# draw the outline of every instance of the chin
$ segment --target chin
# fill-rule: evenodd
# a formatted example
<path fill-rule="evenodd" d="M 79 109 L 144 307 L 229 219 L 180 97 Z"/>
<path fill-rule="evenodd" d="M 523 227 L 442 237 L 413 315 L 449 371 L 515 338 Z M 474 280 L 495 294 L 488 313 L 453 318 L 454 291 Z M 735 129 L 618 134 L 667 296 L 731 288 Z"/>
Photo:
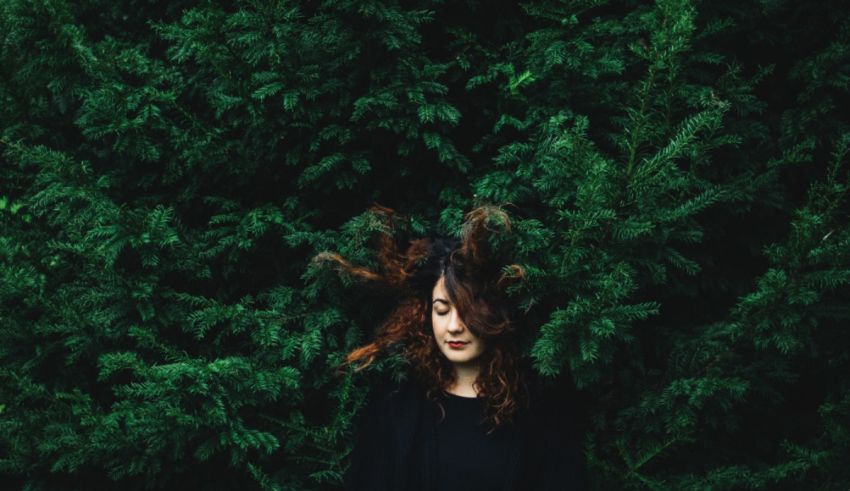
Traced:
<path fill-rule="evenodd" d="M 449 361 L 456 363 L 465 363 L 471 361 L 476 357 L 465 355 L 460 356 L 453 353 L 443 353 Z"/>

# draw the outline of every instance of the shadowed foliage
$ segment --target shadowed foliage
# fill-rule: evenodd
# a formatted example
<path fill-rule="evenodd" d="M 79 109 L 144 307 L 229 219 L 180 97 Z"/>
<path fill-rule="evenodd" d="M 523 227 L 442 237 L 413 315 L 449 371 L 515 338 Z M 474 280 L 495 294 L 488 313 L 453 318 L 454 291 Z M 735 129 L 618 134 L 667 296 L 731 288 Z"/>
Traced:
<path fill-rule="evenodd" d="M 350 451 L 352 422 L 377 381 L 406 376 L 403 352 L 390 350 L 363 370 L 339 369 L 353 350 L 370 344 L 398 304 L 396 290 L 369 279 L 369 271 L 399 285 L 406 269 L 385 270 L 419 236 L 464 237 L 464 216 L 473 209 L 499 209 L 509 221 L 510 233 L 486 234 L 487 249 L 510 259 L 495 273 L 524 280 L 499 284 L 518 331 L 516 350 L 535 373 L 579 404 L 591 489 L 762 490 L 844 490 L 850 486 L 850 243 L 849 216 L 850 4 L 839 1 L 475 1 L 316 1 L 4 0 L 0 6 L 0 479 L 9 489 L 339 489 Z M 314 258 L 328 250 L 361 269 L 343 273 Z M 389 224 L 381 209 L 406 217 Z M 503 232 L 505 222 L 494 218 L 487 226 Z"/>

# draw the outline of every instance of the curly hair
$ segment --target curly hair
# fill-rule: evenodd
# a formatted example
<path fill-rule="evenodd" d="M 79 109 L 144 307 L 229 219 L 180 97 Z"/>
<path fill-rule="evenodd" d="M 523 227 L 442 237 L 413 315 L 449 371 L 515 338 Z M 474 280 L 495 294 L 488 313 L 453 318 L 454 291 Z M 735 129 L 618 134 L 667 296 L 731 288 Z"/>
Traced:
<path fill-rule="evenodd" d="M 506 231 L 510 231 L 511 224 L 507 214 L 499 207 L 491 205 L 478 207 L 466 214 L 459 238 L 435 235 L 410 241 L 404 253 L 399 252 L 393 237 L 395 222 L 403 218 L 391 209 L 380 205 L 373 205 L 370 212 L 382 217 L 389 232 L 380 234 L 377 243 L 377 258 L 381 271 L 377 272 L 352 264 L 337 253 L 321 252 L 312 259 L 317 262 L 329 261 L 354 276 L 390 287 L 399 294 L 398 304 L 378 328 L 373 341 L 348 353 L 341 367 L 356 365 L 355 372 L 370 366 L 378 356 L 399 347 L 404 358 L 410 363 L 415 377 L 426 390 L 426 397 L 437 404 L 445 417 L 445 410 L 437 397 L 456 382 L 456 375 L 451 363 L 440 350 L 433 335 L 431 321 L 432 289 L 442 275 L 448 295 L 466 326 L 484 343 L 484 350 L 479 359 L 481 369 L 474 383 L 486 403 L 480 423 L 488 423 L 490 433 L 500 426 L 512 421 L 521 404 L 528 405 L 528 391 L 520 365 L 516 327 L 510 318 L 506 294 L 506 287 L 525 277 L 525 270 L 517 264 L 505 264 L 495 257 L 488 241 L 490 233 L 496 231 L 487 225 L 493 219 L 500 221 Z"/>

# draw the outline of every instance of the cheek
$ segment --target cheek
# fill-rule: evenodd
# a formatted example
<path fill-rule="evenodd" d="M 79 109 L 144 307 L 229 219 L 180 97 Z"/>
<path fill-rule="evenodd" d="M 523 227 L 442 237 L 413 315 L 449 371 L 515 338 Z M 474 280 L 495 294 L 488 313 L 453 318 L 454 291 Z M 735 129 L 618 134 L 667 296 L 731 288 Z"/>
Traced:
<path fill-rule="evenodd" d="M 476 353 L 478 354 L 482 354 L 485 350 L 484 344 L 479 340 L 477 340 L 476 345 Z"/>

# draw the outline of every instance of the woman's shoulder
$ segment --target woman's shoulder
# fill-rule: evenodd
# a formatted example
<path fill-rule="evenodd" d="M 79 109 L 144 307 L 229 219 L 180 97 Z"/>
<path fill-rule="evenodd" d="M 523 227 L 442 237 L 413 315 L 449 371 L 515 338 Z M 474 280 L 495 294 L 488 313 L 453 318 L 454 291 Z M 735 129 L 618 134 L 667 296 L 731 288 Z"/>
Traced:
<path fill-rule="evenodd" d="M 543 416 L 548 415 L 559 415 L 580 413 L 580 403 L 578 394 L 568 374 L 562 374 L 557 377 L 546 377 L 533 370 L 527 370 L 524 375 L 530 403 L 530 408 L 535 414 Z"/>
<path fill-rule="evenodd" d="M 564 374 L 554 378 L 542 376 L 533 369 L 523 371 L 523 379 L 525 383 L 529 405 L 528 410 L 532 418 L 539 421 L 548 420 L 552 417 L 559 418 L 569 415 L 574 417 L 581 413 L 579 398 L 570 378 Z M 370 386 L 368 400 L 372 411 L 381 413 L 382 416 L 388 416 L 392 413 L 408 414 L 414 412 L 426 397 L 426 390 L 422 383 L 407 374 L 389 375 L 385 374 L 373 380 Z"/>
<path fill-rule="evenodd" d="M 385 415 L 390 412 L 397 412 L 399 409 L 416 404 L 424 395 L 421 385 L 414 380 L 404 375 L 396 376 L 383 375 L 373 380 L 369 387 L 368 400 L 369 411 L 381 413 Z"/>

